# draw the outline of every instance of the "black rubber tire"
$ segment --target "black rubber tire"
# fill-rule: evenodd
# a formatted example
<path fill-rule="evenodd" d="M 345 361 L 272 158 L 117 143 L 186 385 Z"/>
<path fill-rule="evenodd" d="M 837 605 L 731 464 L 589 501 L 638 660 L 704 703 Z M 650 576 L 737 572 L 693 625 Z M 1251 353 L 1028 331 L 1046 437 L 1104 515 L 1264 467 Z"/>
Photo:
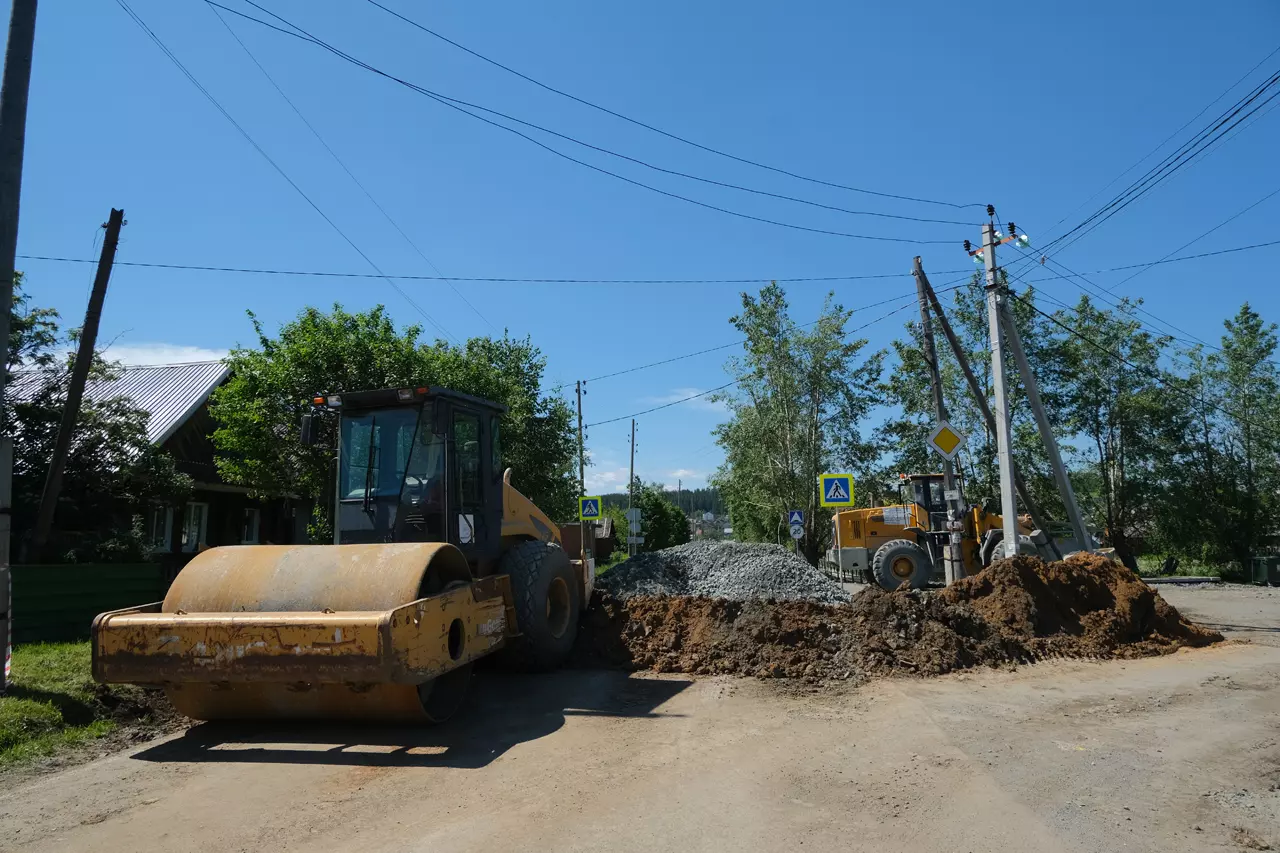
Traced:
<path fill-rule="evenodd" d="M 887 542 L 878 549 L 872 561 L 871 572 L 877 584 L 886 590 L 893 591 L 903 588 L 922 589 L 927 586 L 932 576 L 934 567 L 927 552 L 916 543 L 909 540 L 900 539 Z M 895 574 L 894 565 L 903 559 L 910 560 L 911 570 L 908 575 Z"/>
<path fill-rule="evenodd" d="M 537 541 L 525 541 L 512 546 L 502 557 L 499 571 L 509 575 L 520 636 L 509 640 L 501 658 L 507 665 L 525 671 L 544 671 L 558 668 L 568 657 L 576 639 L 581 611 L 581 584 L 566 553 L 556 544 Z M 567 592 L 567 601 L 560 599 L 559 607 L 549 608 L 548 601 L 553 585 L 561 584 L 561 595 Z M 560 628 L 558 637 L 555 631 L 556 626 Z"/>
<path fill-rule="evenodd" d="M 989 531 L 980 551 L 980 559 L 984 569 L 996 559 L 1003 559 L 1001 544 L 1003 540 L 1003 530 L 999 529 Z M 1029 535 L 1019 534 L 1018 555 L 1039 556 L 1047 561 L 1051 560 L 1050 551 L 1042 554 Z"/>

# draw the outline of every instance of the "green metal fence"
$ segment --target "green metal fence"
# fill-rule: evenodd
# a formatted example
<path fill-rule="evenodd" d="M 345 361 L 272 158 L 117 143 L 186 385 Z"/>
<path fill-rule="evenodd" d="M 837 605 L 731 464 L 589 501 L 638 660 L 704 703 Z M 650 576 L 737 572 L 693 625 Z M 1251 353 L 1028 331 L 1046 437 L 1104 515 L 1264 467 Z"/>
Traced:
<path fill-rule="evenodd" d="M 93 617 L 102 612 L 161 600 L 168 586 L 160 564 L 72 564 L 68 565 L 20 565 L 11 567 L 13 596 L 11 615 L 14 644 L 88 638 Z"/>

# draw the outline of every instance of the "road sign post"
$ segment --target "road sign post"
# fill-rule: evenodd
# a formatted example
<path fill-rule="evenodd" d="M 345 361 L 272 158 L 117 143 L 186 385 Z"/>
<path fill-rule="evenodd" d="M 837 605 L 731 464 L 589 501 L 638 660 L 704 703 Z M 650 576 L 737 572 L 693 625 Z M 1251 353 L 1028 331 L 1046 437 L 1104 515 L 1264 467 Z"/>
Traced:
<path fill-rule="evenodd" d="M 791 538 L 796 541 L 798 550 L 798 541 L 803 538 L 805 534 L 804 513 L 800 510 L 790 510 L 787 514 L 787 521 Z"/>

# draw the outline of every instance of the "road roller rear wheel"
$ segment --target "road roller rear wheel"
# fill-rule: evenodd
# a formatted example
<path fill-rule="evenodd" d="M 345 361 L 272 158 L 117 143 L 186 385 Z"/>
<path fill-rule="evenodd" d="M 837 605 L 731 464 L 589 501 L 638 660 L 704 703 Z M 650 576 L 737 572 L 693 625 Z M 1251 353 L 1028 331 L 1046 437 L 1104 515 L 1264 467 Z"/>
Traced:
<path fill-rule="evenodd" d="M 510 665 L 521 670 L 542 671 L 556 668 L 566 660 L 575 642 L 581 607 L 581 587 L 568 556 L 558 545 L 536 541 L 525 541 L 512 546 L 502 557 L 501 571 L 510 577 L 520 636 L 509 640 L 502 658 Z"/>

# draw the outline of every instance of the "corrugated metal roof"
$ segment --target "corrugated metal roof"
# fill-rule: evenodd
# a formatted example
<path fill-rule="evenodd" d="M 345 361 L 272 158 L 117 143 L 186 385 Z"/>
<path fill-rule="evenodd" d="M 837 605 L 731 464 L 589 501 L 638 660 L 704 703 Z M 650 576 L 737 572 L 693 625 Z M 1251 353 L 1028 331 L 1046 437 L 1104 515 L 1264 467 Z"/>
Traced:
<path fill-rule="evenodd" d="M 123 366 L 117 372 L 116 378 L 104 381 L 91 380 L 86 387 L 86 399 L 101 400 L 121 396 L 129 398 L 137 407 L 149 413 L 147 429 L 149 440 L 155 444 L 162 444 L 201 406 L 229 374 L 229 369 L 222 361 L 203 361 L 167 365 Z M 16 372 L 6 391 L 11 400 L 19 402 L 31 399 L 43 382 L 40 372 Z"/>

